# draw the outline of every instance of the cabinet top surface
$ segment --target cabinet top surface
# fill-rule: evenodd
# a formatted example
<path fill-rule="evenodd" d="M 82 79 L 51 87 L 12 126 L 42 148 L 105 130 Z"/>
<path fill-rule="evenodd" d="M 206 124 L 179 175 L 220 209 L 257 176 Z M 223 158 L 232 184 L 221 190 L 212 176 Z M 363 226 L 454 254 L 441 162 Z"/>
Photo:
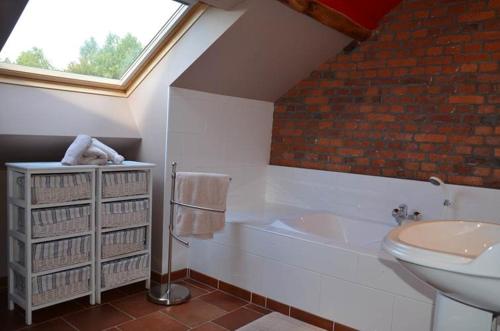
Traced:
<path fill-rule="evenodd" d="M 5 164 L 8 168 L 9 167 L 27 170 L 84 170 L 95 169 L 99 168 L 106 169 L 133 168 L 148 167 L 154 167 L 155 165 L 151 163 L 147 163 L 132 161 L 125 161 L 120 165 L 115 165 L 111 164 L 104 166 L 84 165 L 80 165 L 70 166 L 64 165 L 59 162 L 9 162 Z"/>

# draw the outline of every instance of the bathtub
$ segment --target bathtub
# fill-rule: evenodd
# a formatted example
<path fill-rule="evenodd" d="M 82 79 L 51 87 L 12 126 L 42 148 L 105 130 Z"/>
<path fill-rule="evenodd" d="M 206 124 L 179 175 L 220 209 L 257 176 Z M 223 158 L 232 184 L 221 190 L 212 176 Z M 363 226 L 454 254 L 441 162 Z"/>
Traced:
<path fill-rule="evenodd" d="M 336 214 L 326 211 L 317 211 L 276 204 L 265 204 L 230 211 L 227 215 L 228 222 L 224 230 L 208 241 L 193 240 L 189 253 L 189 264 L 192 269 L 292 306 L 361 330 L 400 331 L 421 331 L 430 330 L 434 291 L 404 269 L 390 256 L 381 250 L 381 241 L 394 226 L 385 223 Z"/>
<path fill-rule="evenodd" d="M 384 237 L 393 227 L 391 226 L 370 221 L 358 220 L 351 218 L 341 216 L 326 212 L 306 212 L 305 214 L 293 219 L 278 219 L 263 228 L 265 230 L 292 236 L 305 240 L 309 240 L 351 249 L 362 248 L 366 250 L 378 251 L 381 242 Z"/>
<path fill-rule="evenodd" d="M 385 258 L 391 257 L 379 249 L 384 236 L 395 226 L 371 220 L 338 215 L 327 211 L 318 211 L 277 204 L 267 204 L 258 207 L 243 208 L 239 210 L 229 212 L 227 218 L 229 223 L 242 225 L 252 228 L 311 242 L 357 251 L 370 252 L 377 255 L 381 255 Z"/>

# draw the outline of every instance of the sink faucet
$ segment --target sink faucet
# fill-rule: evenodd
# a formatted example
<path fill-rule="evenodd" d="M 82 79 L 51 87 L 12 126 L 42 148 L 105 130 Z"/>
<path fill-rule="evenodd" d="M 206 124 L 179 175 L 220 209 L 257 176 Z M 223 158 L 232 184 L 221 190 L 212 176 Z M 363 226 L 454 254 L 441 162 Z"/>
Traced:
<path fill-rule="evenodd" d="M 392 214 L 398 224 L 399 225 L 400 225 L 406 220 L 418 221 L 420 219 L 420 215 L 421 213 L 417 211 L 415 211 L 409 215 L 408 212 L 408 206 L 405 204 L 400 204 L 397 208 L 393 209 Z"/>

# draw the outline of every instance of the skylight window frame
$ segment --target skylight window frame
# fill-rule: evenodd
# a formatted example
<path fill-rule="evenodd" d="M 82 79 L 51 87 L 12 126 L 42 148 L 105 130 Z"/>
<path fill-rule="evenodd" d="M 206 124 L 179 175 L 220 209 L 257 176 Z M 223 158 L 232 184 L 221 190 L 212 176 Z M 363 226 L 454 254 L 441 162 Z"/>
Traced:
<path fill-rule="evenodd" d="M 147 45 L 123 75 L 120 79 L 114 79 L 32 67 L 8 63 L 0 63 L 0 83 L 53 89 L 125 97 L 131 94 L 139 84 L 206 10 L 209 6 L 200 2 L 190 4 L 183 1 L 178 1 L 189 6 L 183 10 L 177 10 Z"/>

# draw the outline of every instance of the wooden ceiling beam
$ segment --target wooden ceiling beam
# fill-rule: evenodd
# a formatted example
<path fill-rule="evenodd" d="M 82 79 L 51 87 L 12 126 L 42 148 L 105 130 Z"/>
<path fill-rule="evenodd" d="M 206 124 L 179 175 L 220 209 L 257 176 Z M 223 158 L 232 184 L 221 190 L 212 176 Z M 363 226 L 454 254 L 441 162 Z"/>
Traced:
<path fill-rule="evenodd" d="M 332 8 L 329 7 L 316 0 L 277 0 L 297 11 L 313 18 L 321 23 L 338 31 L 356 40 L 361 41 L 368 39 L 370 36 L 372 31 L 356 23 L 341 13 Z"/>

